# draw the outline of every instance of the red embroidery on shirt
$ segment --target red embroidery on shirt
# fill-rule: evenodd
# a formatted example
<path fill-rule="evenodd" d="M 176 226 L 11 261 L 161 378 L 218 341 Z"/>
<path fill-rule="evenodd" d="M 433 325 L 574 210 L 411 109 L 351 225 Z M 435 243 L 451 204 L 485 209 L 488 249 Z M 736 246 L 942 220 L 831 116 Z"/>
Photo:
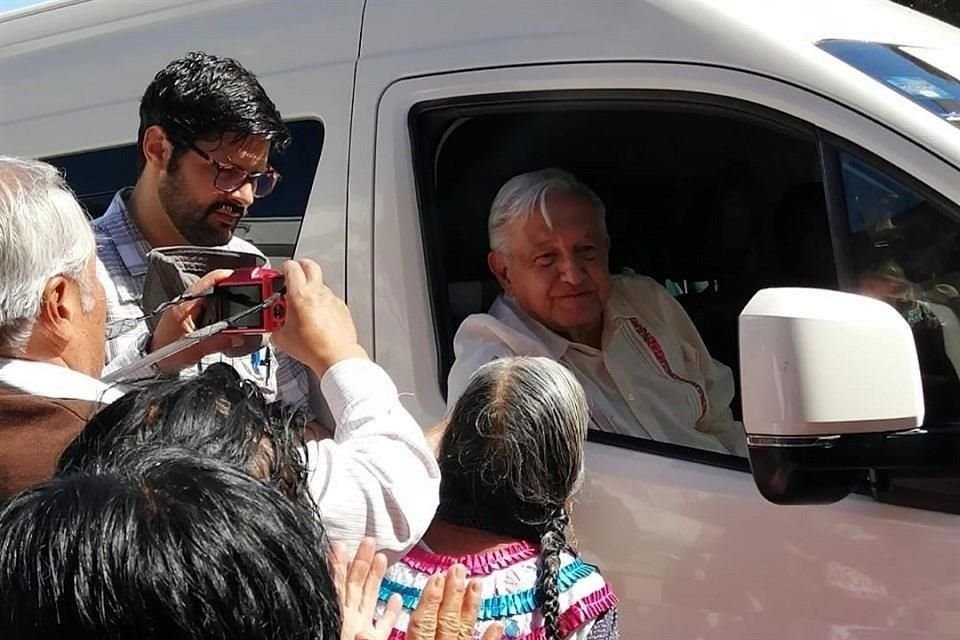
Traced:
<path fill-rule="evenodd" d="M 658 340 L 644 327 L 640 323 L 636 318 L 629 318 L 630 324 L 642 339 L 653 354 L 663 371 L 672 379 L 692 386 L 699 398 L 701 414 L 699 420 L 704 418 L 707 411 L 707 402 L 705 393 L 702 387 L 694 381 L 688 379 L 680 376 L 673 371 Z"/>

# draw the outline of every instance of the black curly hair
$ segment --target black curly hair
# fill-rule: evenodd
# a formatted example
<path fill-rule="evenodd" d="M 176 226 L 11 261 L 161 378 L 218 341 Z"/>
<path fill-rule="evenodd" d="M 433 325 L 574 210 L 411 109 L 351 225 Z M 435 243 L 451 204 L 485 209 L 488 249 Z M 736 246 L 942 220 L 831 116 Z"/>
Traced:
<path fill-rule="evenodd" d="M 138 383 L 125 395 L 98 413 L 60 456 L 57 467 L 57 474 L 86 470 L 98 465 L 110 464 L 122 452 L 152 444 L 182 447 L 228 463 L 278 488 L 281 492 L 305 507 L 312 507 L 313 503 L 308 496 L 305 452 L 303 448 L 304 420 L 301 414 L 286 414 L 276 403 L 269 405 L 256 384 L 245 380 L 229 365 L 217 363 L 208 367 L 196 377 L 184 379 L 156 379 Z"/>
<path fill-rule="evenodd" d="M 254 75 L 234 59 L 211 55 L 201 52 L 192 52 L 171 62 L 157 74 L 145 91 L 140 104 L 140 121 L 138 133 L 138 174 L 143 171 L 145 160 L 142 148 L 146 129 L 158 124 L 174 144 L 174 152 L 170 160 L 170 168 L 175 167 L 180 157 L 199 139 L 213 140 L 230 133 L 238 143 L 250 136 L 260 136 L 271 141 L 273 150 L 283 150 L 291 141 L 291 135 L 278 110 Z"/>

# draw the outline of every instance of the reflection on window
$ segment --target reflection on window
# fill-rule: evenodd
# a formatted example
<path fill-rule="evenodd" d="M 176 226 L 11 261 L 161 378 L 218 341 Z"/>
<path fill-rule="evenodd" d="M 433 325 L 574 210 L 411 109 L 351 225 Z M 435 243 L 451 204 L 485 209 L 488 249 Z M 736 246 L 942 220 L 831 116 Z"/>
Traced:
<path fill-rule="evenodd" d="M 862 232 L 868 227 L 881 227 L 885 225 L 891 225 L 898 216 L 912 209 L 922 202 L 920 196 L 905 188 L 897 182 L 882 174 L 877 173 L 874 169 L 847 155 L 843 160 L 845 194 L 851 232 Z"/>
<path fill-rule="evenodd" d="M 960 52 L 950 52 L 924 48 L 869 42 L 838 40 L 826 40 L 817 44 L 820 48 L 859 70 L 956 126 L 960 127 L 960 82 L 955 75 L 959 72 L 955 58 Z"/>
<path fill-rule="evenodd" d="M 852 257 L 856 272 L 858 292 L 883 300 L 898 310 L 910 325 L 916 341 L 923 379 L 927 416 L 934 419 L 960 416 L 960 271 L 960 253 L 957 242 L 960 227 L 937 207 L 915 192 L 884 173 L 846 154 L 840 154 L 848 214 Z"/>
<path fill-rule="evenodd" d="M 300 120 L 287 122 L 293 138 L 292 144 L 282 152 L 271 156 L 271 162 L 283 177 L 269 197 L 256 200 L 249 210 L 248 215 L 237 228 L 237 235 L 255 244 L 271 259 L 278 260 L 292 257 L 317 170 L 324 138 L 323 124 L 318 120 Z M 96 219 L 105 212 L 117 191 L 135 184 L 137 177 L 137 144 L 122 146 L 54 157 L 43 159 L 62 170 L 67 181 L 90 216 Z"/>

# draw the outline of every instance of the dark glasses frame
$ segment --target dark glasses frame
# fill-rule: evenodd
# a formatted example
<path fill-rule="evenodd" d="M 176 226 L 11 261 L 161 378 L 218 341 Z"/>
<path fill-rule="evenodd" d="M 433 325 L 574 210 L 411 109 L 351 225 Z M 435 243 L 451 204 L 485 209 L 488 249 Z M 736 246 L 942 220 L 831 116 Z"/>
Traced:
<path fill-rule="evenodd" d="M 248 183 L 253 184 L 254 198 L 259 199 L 271 194 L 282 177 L 280 173 L 271 167 L 261 172 L 249 172 L 228 163 L 221 163 L 192 143 L 185 146 L 217 169 L 213 182 L 216 189 L 224 193 L 233 193 Z M 243 174 L 243 178 L 233 186 L 221 184 L 222 177 L 229 173 Z M 260 178 L 269 178 L 268 186 L 262 192 L 258 192 L 258 185 L 261 185 Z"/>

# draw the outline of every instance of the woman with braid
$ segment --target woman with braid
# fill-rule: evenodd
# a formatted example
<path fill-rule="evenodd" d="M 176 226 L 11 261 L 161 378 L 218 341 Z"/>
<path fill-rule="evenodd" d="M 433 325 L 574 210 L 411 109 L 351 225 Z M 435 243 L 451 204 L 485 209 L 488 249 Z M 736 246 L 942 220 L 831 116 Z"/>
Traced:
<path fill-rule="evenodd" d="M 515 357 L 492 361 L 475 372 L 454 408 L 438 449 L 441 474 L 440 503 L 435 519 L 420 544 L 389 569 L 380 591 L 380 611 L 393 593 L 401 595 L 404 607 L 390 640 L 403 640 L 411 611 L 429 581 L 455 564 L 464 565 L 468 576 L 475 579 L 469 588 L 481 591 L 482 603 L 474 637 L 496 622 L 504 624 L 504 638 L 524 640 L 601 640 L 618 638 L 615 595 L 596 568 L 583 562 L 566 539 L 571 501 L 583 480 L 584 448 L 589 416 L 585 393 L 573 375 L 561 365 L 547 358 Z"/>

